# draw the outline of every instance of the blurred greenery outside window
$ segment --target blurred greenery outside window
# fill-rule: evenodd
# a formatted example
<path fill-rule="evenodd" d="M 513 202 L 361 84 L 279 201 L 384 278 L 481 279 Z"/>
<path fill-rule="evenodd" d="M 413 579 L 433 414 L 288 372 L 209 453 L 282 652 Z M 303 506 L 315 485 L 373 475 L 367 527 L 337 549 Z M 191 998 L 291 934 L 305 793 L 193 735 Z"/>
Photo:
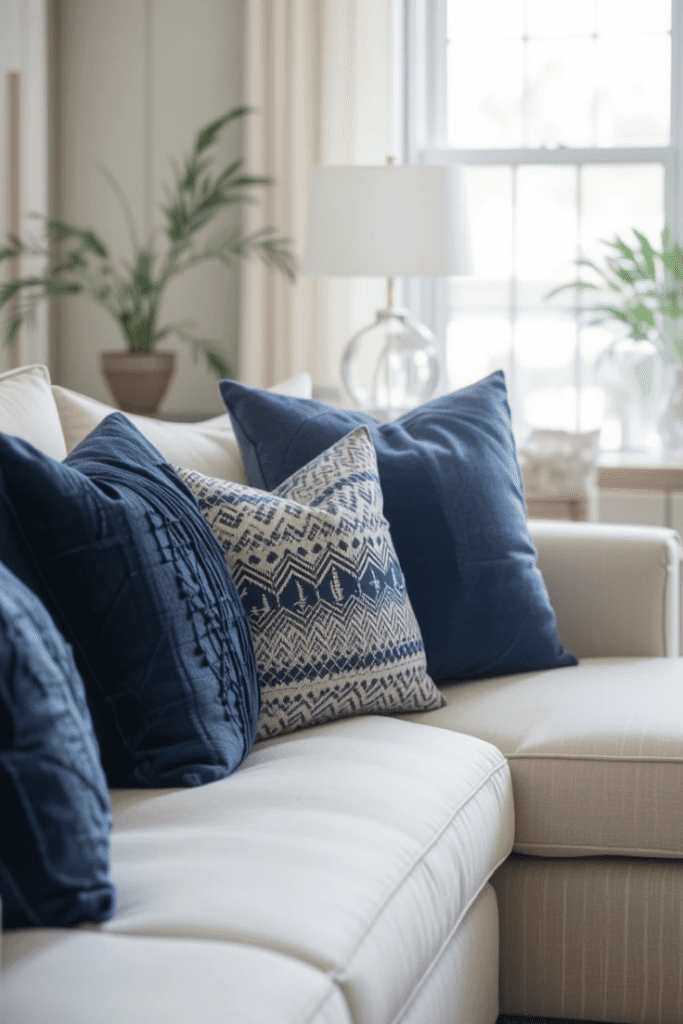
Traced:
<path fill-rule="evenodd" d="M 409 282 L 409 294 L 431 321 L 444 349 L 445 387 L 457 389 L 501 367 L 506 372 L 517 438 L 536 426 L 586 431 L 601 427 L 603 448 L 619 446 L 619 423 L 595 360 L 616 337 L 611 325 L 588 326 L 578 310 L 585 297 L 569 291 L 548 302 L 541 298 L 554 287 L 575 278 L 578 257 L 602 263 L 608 251 L 601 241 L 618 235 L 632 243 L 634 226 L 656 243 L 666 222 L 680 242 L 683 238 L 681 147 L 683 40 L 683 0 L 404 0 L 402 25 L 406 100 L 404 159 L 413 161 L 461 163 L 468 209 L 474 276 L 438 282 Z"/>

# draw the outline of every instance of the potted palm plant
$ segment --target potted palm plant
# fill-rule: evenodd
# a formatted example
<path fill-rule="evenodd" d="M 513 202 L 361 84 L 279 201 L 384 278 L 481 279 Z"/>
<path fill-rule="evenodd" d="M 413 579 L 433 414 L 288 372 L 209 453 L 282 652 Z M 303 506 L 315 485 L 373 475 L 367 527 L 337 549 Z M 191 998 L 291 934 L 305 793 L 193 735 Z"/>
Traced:
<path fill-rule="evenodd" d="M 630 245 L 618 236 L 604 243 L 610 250 L 602 266 L 588 258 L 575 261 L 590 272 L 593 280 L 576 280 L 553 289 L 543 297 L 548 299 L 566 290 L 596 294 L 597 302 L 581 307 L 590 324 L 613 323 L 620 333 L 602 355 L 602 366 L 610 380 L 622 420 L 622 447 L 630 432 L 630 418 L 638 418 L 639 406 L 652 406 L 656 398 L 653 367 L 658 363 L 664 374 L 662 405 L 657 424 L 665 449 L 683 449 L 683 248 L 672 240 L 671 230 L 666 226 L 661 233 L 661 248 L 655 248 L 643 233 L 633 228 L 636 244 Z"/>
<path fill-rule="evenodd" d="M 231 368 L 212 340 L 199 335 L 190 321 L 160 323 L 160 307 L 165 288 L 174 277 L 203 262 L 216 261 L 231 269 L 237 261 L 252 254 L 293 280 L 296 264 L 286 239 L 279 237 L 272 226 L 247 235 L 230 227 L 201 242 L 198 236 L 217 216 L 234 205 L 254 201 L 253 188 L 272 184 L 270 178 L 245 174 L 238 158 L 214 173 L 212 149 L 225 125 L 250 113 L 249 108 L 240 105 L 198 130 L 192 150 L 180 167 L 174 165 L 175 186 L 167 191 L 163 205 L 165 246 L 158 250 L 155 231 L 145 243 L 141 242 L 126 198 L 112 174 L 102 169 L 118 198 L 130 233 L 132 260 L 115 260 L 105 242 L 91 229 L 78 228 L 52 218 L 39 218 L 44 228 L 40 238 L 26 240 L 10 235 L 0 253 L 0 260 L 17 262 L 24 257 L 39 257 L 43 262 L 42 273 L 15 277 L 0 286 L 0 308 L 8 307 L 4 339 L 9 346 L 16 342 L 22 323 L 33 318 L 39 302 L 60 296 L 82 294 L 105 309 L 117 322 L 125 347 L 122 351 L 102 353 L 102 369 L 121 408 L 155 415 L 174 369 L 175 353 L 156 351 L 160 343 L 174 335 L 191 345 L 217 375 L 231 376 Z"/>

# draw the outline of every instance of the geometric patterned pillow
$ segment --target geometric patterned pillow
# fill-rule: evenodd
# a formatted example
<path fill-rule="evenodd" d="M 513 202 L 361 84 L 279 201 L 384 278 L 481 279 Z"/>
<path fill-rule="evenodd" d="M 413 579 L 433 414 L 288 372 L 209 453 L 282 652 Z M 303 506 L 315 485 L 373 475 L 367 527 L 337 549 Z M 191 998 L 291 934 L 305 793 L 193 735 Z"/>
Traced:
<path fill-rule="evenodd" d="M 176 471 L 193 492 L 224 553 L 249 619 L 263 703 L 256 728 L 258 740 L 339 718 L 366 713 L 385 714 L 437 709 L 446 703 L 427 673 L 422 637 L 406 592 L 404 579 L 382 510 L 383 502 L 374 448 L 365 425 L 351 432 L 269 493 L 176 467 Z"/>

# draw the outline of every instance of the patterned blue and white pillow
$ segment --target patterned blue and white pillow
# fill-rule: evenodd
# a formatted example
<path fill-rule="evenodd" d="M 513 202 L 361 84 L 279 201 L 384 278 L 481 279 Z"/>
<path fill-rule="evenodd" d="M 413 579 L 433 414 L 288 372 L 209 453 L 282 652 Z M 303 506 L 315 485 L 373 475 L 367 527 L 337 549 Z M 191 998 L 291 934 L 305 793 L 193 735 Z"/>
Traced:
<path fill-rule="evenodd" d="M 351 432 L 269 493 L 176 467 L 176 472 L 192 490 L 225 555 L 249 618 L 261 689 L 262 704 L 256 739 L 263 739 L 337 718 L 366 713 L 386 714 L 436 709 L 446 702 L 427 673 L 421 633 L 408 598 L 403 577 L 385 518 L 374 447 L 365 425 Z"/>

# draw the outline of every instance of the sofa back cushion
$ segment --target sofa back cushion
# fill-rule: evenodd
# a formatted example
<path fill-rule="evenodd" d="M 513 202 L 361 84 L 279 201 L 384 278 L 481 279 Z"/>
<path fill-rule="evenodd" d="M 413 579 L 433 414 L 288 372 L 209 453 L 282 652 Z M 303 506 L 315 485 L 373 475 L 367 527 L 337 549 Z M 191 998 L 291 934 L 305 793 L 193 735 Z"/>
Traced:
<path fill-rule="evenodd" d="M 52 393 L 49 372 L 42 364 L 22 367 L 0 374 L 0 432 L 23 438 L 28 441 L 41 451 L 57 460 L 63 459 L 68 454 L 55 400 Z"/>
<path fill-rule="evenodd" d="M 4 927 L 65 926 L 84 921 L 103 921 L 112 916 L 116 897 L 109 873 L 109 841 L 111 825 L 108 793 L 82 682 L 71 651 L 38 598 L 0 562 L 0 804 L 3 825 L 0 829 L 0 894 L 2 898 Z"/>
<path fill-rule="evenodd" d="M 220 550 L 192 495 L 164 459 L 121 413 L 110 416 L 60 464 L 22 441 L 0 434 L 0 519 L 0 545 L 14 542 L 25 555 L 36 587 L 73 650 L 86 687 L 109 785 L 122 786 L 195 786 L 230 774 L 248 752 L 254 739 L 259 703 L 255 664 L 246 616 Z"/>
<path fill-rule="evenodd" d="M 239 447 L 228 413 L 199 422 L 171 422 L 126 412 L 127 417 L 152 444 L 171 462 L 222 479 L 247 483 Z M 118 410 L 99 401 L 66 388 L 53 385 L 52 389 L 68 452 L 72 451 L 102 420 Z M 311 398 L 311 379 L 309 374 L 301 374 L 274 386 L 273 391 L 294 397 Z"/>

